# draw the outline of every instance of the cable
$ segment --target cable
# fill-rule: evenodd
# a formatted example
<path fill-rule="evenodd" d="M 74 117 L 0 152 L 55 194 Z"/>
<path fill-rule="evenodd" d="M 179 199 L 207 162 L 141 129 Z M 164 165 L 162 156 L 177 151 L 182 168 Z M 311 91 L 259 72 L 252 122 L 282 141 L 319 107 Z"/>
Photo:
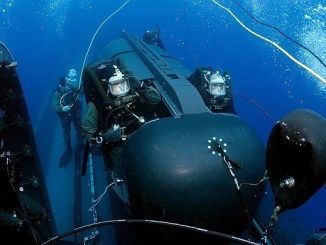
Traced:
<path fill-rule="evenodd" d="M 123 4 L 115 11 L 102 22 L 94 34 L 92 38 L 90 43 L 83 61 L 82 68 L 80 74 L 78 88 L 77 92 L 75 96 L 75 98 L 73 102 L 70 106 L 71 107 L 73 107 L 78 98 L 78 96 L 83 86 L 82 84 L 81 86 L 82 75 L 85 65 L 87 58 L 88 55 L 95 38 L 97 34 L 102 27 L 108 20 L 122 9 L 129 1 L 130 0 L 128 0 Z M 61 99 L 66 95 L 67 94 L 63 95 Z"/>
<path fill-rule="evenodd" d="M 211 0 L 212 2 L 229 13 L 242 27 L 250 33 L 259 38 L 269 43 L 275 47 L 283 53 L 291 60 L 298 65 L 310 73 L 314 76 L 321 81 L 326 84 L 326 79 L 321 76 L 310 68 L 296 59 L 284 49 L 276 43 L 265 37 L 258 34 L 250 29 L 239 20 L 231 11 L 231 10 L 221 5 L 221 4 L 214 0 Z"/>
<path fill-rule="evenodd" d="M 195 61 L 196 67 L 199 67 L 195 54 L 193 47 L 191 44 L 191 43 L 188 39 L 188 33 L 187 16 L 187 0 L 185 0 L 184 3 L 184 26 L 186 34 L 185 36 L 187 41 L 188 44 L 189 42 L 189 48 L 190 48 L 193 59 L 194 63 Z"/>
<path fill-rule="evenodd" d="M 305 46 L 293 39 L 287 35 L 283 32 L 273 26 L 262 22 L 258 20 L 251 14 L 241 5 L 237 2 L 239 1 L 234 0 L 235 3 L 246 13 L 256 22 L 260 24 L 268 27 L 273 29 L 278 32 L 283 36 L 292 42 L 296 44 L 307 51 L 311 54 L 325 67 L 326 67 L 326 64 L 313 52 Z"/>
<path fill-rule="evenodd" d="M 100 201 L 95 200 L 96 193 L 95 188 L 96 190 L 95 185 L 94 173 L 93 158 L 91 152 L 88 157 L 89 172 L 90 182 L 91 195 L 92 203 L 97 202 L 95 206 L 95 203 L 91 210 L 90 208 L 89 210 L 92 214 L 93 219 L 93 223 L 94 223 L 98 222 L 98 218 L 97 209 L 95 209 L 95 207 L 98 203 Z M 91 234 L 83 238 L 84 243 L 85 245 L 88 244 L 89 241 L 95 239 L 99 236 L 99 233 L 98 228 L 95 228 L 91 233 Z"/>
<path fill-rule="evenodd" d="M 87 210 L 91 212 L 98 204 L 101 200 L 107 191 L 108 189 L 109 188 L 115 184 L 115 182 L 110 183 L 107 187 L 106 187 L 104 191 L 97 199 L 93 200 L 93 204 L 94 202 L 93 206 L 92 206 Z"/>
<path fill-rule="evenodd" d="M 241 97 L 245 99 L 253 104 L 265 114 L 274 124 L 276 123 L 274 119 L 261 107 L 255 102 L 252 100 L 239 93 L 235 91 L 233 91 Z M 187 25 L 186 21 L 187 9 L 187 0 L 185 0 L 184 3 L 184 24 L 186 32 L 187 34 Z M 192 49 L 192 45 L 189 45 L 189 46 L 191 50 L 194 61 L 197 67 L 199 67 L 198 63 L 197 63 L 193 48 Z M 186 38 L 187 40 L 187 36 L 186 34 Z M 188 41 L 189 43 L 189 40 Z"/>
<path fill-rule="evenodd" d="M 108 225 L 127 224 L 146 224 L 166 226 L 184 229 L 215 236 L 218 237 L 231 241 L 237 242 L 241 244 L 258 245 L 260 244 L 249 241 L 233 236 L 218 232 L 204 229 L 186 225 L 181 224 L 155 220 L 137 219 L 121 219 L 119 220 L 112 220 L 104 221 L 79 227 L 71 231 L 58 236 L 52 238 L 42 244 L 43 245 L 51 244 L 61 239 L 71 235 L 78 232 L 96 227 L 104 226 Z"/>
<path fill-rule="evenodd" d="M 276 122 L 264 109 L 255 102 L 247 97 L 234 90 L 233 91 L 234 93 L 245 99 L 253 104 L 267 116 L 273 123 L 274 125 Z"/>
<path fill-rule="evenodd" d="M 257 186 L 262 183 L 268 180 L 269 179 L 267 170 L 266 170 L 262 178 L 256 183 L 254 183 L 244 182 L 239 185 L 239 188 L 240 190 L 243 185 L 247 186 L 245 185 L 250 186 Z"/>
<path fill-rule="evenodd" d="M 97 29 L 92 38 L 88 48 L 86 54 L 84 58 L 80 75 L 79 84 L 79 89 L 81 86 L 82 72 L 85 66 L 86 60 L 92 45 L 96 36 L 102 27 L 108 20 L 122 9 L 130 0 L 128 0 L 124 3 L 115 11 L 103 21 Z"/>

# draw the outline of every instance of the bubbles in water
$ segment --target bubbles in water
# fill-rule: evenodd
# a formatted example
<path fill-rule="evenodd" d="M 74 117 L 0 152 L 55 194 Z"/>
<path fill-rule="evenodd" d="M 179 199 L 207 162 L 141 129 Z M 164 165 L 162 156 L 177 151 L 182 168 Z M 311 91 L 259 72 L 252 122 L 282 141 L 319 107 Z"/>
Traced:
<path fill-rule="evenodd" d="M 303 16 L 304 22 L 303 30 L 299 36 L 301 43 L 309 48 L 313 52 L 325 63 L 326 59 L 326 17 L 326 5 L 325 7 L 319 4 L 315 7 L 307 8 L 305 15 Z M 300 55 L 302 60 L 306 64 L 312 69 L 324 78 L 326 78 L 326 70 L 324 65 L 314 57 L 300 49 Z M 319 86 L 319 92 L 324 92 L 326 88 L 326 85 L 320 82 L 318 86 Z"/>
<path fill-rule="evenodd" d="M 12 6 L 14 2 L 14 0 L 8 0 L 4 1 L 0 1 L 0 8 L 2 12 L 5 12 L 8 8 L 12 7 Z"/>
<path fill-rule="evenodd" d="M 49 0 L 47 1 L 43 1 L 41 9 L 39 14 L 43 17 L 43 22 L 42 26 L 47 26 L 48 21 L 49 22 L 54 22 L 56 27 L 56 32 L 61 38 L 65 33 L 65 25 L 68 18 L 69 20 L 69 13 L 70 15 L 72 9 L 77 8 L 85 9 L 89 8 L 90 4 L 90 0 L 85 0 L 79 1 L 77 4 L 75 1 L 71 0 Z"/>
<path fill-rule="evenodd" d="M 0 1 L 1 19 L 0 26 L 1 26 L 0 30 L 4 30 L 12 28 L 11 27 L 11 23 L 9 17 L 10 9 L 12 8 L 14 1 L 15 0 L 7 0 L 5 1 Z M 4 39 L 3 35 L 2 33 L 1 37 L 2 41 Z"/>

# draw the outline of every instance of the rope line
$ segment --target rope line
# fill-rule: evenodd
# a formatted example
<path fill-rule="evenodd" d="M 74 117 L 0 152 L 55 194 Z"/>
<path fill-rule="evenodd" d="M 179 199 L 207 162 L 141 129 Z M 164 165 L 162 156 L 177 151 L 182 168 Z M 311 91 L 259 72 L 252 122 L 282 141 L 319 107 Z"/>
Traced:
<path fill-rule="evenodd" d="M 82 73 L 83 70 L 85 66 L 86 60 L 93 43 L 95 38 L 102 27 L 107 21 L 121 10 L 123 9 L 123 7 L 131 0 L 128 0 L 124 3 L 115 11 L 104 20 L 97 29 L 92 38 L 88 48 L 86 54 L 84 58 L 80 75 L 79 82 L 79 88 L 81 87 Z"/>
<path fill-rule="evenodd" d="M 214 4 L 219 6 L 219 7 L 223 9 L 231 15 L 242 27 L 250 33 L 259 38 L 269 43 L 275 47 L 283 53 L 291 60 L 298 65 L 310 73 L 314 76 L 321 81 L 326 84 L 326 79 L 301 62 L 299 61 L 295 58 L 289 53 L 279 45 L 273 41 L 253 31 L 244 24 L 238 19 L 236 15 L 233 14 L 231 10 L 225 7 L 216 1 L 215 0 L 211 0 Z"/>

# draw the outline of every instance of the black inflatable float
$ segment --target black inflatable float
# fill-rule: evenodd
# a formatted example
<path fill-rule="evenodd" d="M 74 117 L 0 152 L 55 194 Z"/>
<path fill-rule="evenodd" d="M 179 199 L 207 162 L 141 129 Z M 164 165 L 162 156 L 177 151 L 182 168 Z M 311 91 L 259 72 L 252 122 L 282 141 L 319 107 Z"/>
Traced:
<path fill-rule="evenodd" d="M 267 168 L 271 184 L 275 199 L 275 205 L 280 206 L 282 210 L 296 208 L 308 200 L 325 183 L 326 177 L 326 120 L 320 115 L 310 110 L 304 109 L 297 109 L 288 114 L 275 125 L 270 134 L 267 147 Z"/>
<path fill-rule="evenodd" d="M 133 218 L 160 220 L 184 224 L 234 235 L 240 235 L 247 227 L 259 205 L 265 191 L 265 184 L 255 186 L 243 185 L 243 183 L 258 183 L 264 174 L 265 168 L 265 150 L 256 133 L 249 128 L 244 121 L 235 115 L 203 113 L 186 115 L 180 118 L 166 118 L 151 122 L 141 128 L 130 138 L 125 147 L 123 157 L 123 163 L 126 167 L 126 183 L 128 191 L 130 207 Z M 160 237 L 159 241 L 187 241 L 196 239 L 196 233 L 181 236 L 178 230 L 171 231 L 162 226 L 154 231 L 153 227 L 142 228 L 137 231 L 142 234 L 142 238 L 150 243 Z M 203 243 L 206 238 L 201 237 Z"/>

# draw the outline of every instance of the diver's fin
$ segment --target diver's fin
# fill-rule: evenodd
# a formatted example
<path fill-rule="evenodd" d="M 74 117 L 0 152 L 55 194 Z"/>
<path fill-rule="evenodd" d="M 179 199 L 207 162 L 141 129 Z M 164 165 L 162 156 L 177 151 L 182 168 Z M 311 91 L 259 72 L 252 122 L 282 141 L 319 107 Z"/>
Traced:
<path fill-rule="evenodd" d="M 59 168 L 67 167 L 69 164 L 72 158 L 72 150 L 70 149 L 67 150 L 67 148 L 62 155 L 60 159 L 59 166 Z"/>

